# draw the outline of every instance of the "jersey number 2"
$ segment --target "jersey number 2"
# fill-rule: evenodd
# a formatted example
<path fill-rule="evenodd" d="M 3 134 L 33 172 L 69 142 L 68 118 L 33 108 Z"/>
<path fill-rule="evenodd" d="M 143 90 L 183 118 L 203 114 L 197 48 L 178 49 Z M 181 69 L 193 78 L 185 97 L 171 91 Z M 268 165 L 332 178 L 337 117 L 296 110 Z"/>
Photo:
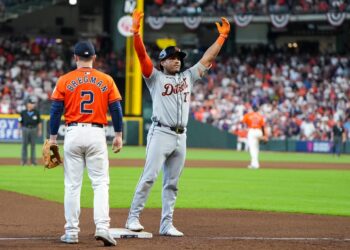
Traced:
<path fill-rule="evenodd" d="M 94 93 L 91 91 L 81 91 L 81 96 L 84 100 L 81 102 L 80 107 L 80 112 L 83 114 L 92 114 L 94 110 L 86 108 L 86 105 L 92 104 L 94 101 Z"/>

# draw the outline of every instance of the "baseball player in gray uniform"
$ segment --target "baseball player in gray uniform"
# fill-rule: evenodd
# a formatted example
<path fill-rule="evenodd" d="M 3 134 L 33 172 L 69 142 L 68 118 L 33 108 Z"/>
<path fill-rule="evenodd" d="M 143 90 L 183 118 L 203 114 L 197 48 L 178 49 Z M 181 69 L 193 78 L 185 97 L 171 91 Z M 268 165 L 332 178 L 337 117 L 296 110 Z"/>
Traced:
<path fill-rule="evenodd" d="M 189 110 L 190 94 L 194 83 L 205 74 L 218 54 L 228 35 L 230 30 L 230 25 L 226 18 L 222 18 L 222 25 L 216 23 L 218 30 L 220 34 L 218 38 L 207 50 L 199 62 L 187 70 L 183 70 L 184 65 L 183 61 L 186 54 L 176 47 L 172 46 L 168 47 L 161 51 L 159 55 L 161 72 L 154 67 L 150 58 L 147 54 L 142 40 L 139 34 L 140 23 L 144 14 L 136 9 L 133 14 L 133 23 L 132 30 L 134 34 L 134 46 L 141 64 L 141 68 L 144 79 L 152 97 L 153 105 L 152 124 L 149 130 L 147 138 L 146 159 L 144 170 L 137 185 L 126 224 L 126 228 L 133 231 L 140 231 L 144 229 L 139 220 L 140 216 L 153 185 L 162 167 L 163 168 L 162 211 L 159 233 L 162 235 L 180 237 L 184 234 L 176 229 L 173 224 L 173 216 L 175 203 L 177 195 L 179 178 L 183 169 L 186 155 L 186 127 L 188 120 Z"/>

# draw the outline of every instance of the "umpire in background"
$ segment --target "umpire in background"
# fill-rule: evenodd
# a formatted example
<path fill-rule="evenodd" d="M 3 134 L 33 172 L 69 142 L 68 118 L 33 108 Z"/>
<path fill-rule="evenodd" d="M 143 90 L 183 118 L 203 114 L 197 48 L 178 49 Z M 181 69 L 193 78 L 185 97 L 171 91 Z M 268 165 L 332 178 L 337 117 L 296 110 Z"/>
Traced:
<path fill-rule="evenodd" d="M 336 154 L 337 154 L 338 158 L 343 150 L 343 145 L 346 141 L 346 131 L 343 125 L 343 123 L 341 119 L 339 119 L 333 127 L 332 130 L 333 151 L 334 156 Z"/>
<path fill-rule="evenodd" d="M 42 127 L 40 113 L 35 107 L 36 102 L 34 98 L 30 97 L 26 103 L 26 109 L 21 112 L 19 120 L 20 128 L 22 128 L 22 148 L 21 165 L 27 165 L 27 150 L 29 143 L 31 146 L 31 162 L 32 166 L 37 165 L 36 159 L 35 146 L 36 138 L 42 136 Z"/>

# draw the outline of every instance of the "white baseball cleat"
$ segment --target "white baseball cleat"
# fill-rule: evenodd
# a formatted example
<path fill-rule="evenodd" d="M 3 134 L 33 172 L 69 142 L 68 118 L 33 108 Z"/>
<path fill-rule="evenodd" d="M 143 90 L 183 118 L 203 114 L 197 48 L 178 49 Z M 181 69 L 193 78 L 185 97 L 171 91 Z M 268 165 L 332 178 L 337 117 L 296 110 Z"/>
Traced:
<path fill-rule="evenodd" d="M 78 235 L 73 234 L 69 235 L 71 234 L 65 234 L 63 235 L 62 235 L 60 239 L 62 243 L 63 242 L 69 244 L 77 244 L 79 242 L 78 237 Z"/>
<path fill-rule="evenodd" d="M 160 235 L 164 236 L 179 237 L 183 237 L 184 235 L 183 233 L 178 230 L 172 225 L 168 230 L 168 231 L 164 233 L 160 233 Z"/>
<path fill-rule="evenodd" d="M 127 221 L 127 222 L 125 226 L 125 228 L 135 232 L 139 232 L 143 230 L 144 228 L 140 223 L 138 219 L 132 219 L 132 221 Z"/>
<path fill-rule="evenodd" d="M 117 242 L 116 241 L 111 235 L 108 230 L 104 229 L 97 229 L 95 233 L 95 239 L 98 240 L 103 241 L 105 247 L 106 246 L 116 246 Z"/>

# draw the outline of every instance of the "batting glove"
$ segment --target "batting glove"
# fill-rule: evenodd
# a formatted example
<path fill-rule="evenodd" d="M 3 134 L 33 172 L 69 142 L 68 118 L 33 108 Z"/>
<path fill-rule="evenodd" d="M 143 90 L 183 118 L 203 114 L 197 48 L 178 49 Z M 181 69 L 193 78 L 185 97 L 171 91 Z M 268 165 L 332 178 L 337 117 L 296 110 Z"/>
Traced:
<path fill-rule="evenodd" d="M 133 32 L 135 34 L 139 33 L 140 25 L 142 20 L 144 16 L 144 13 L 141 11 L 135 9 L 132 15 L 132 25 L 131 32 Z"/>
<path fill-rule="evenodd" d="M 221 16 L 222 24 L 221 26 L 219 22 L 216 22 L 216 25 L 218 30 L 220 34 L 220 36 L 224 36 L 222 37 L 227 38 L 230 31 L 230 24 L 226 18 L 222 17 Z"/>

